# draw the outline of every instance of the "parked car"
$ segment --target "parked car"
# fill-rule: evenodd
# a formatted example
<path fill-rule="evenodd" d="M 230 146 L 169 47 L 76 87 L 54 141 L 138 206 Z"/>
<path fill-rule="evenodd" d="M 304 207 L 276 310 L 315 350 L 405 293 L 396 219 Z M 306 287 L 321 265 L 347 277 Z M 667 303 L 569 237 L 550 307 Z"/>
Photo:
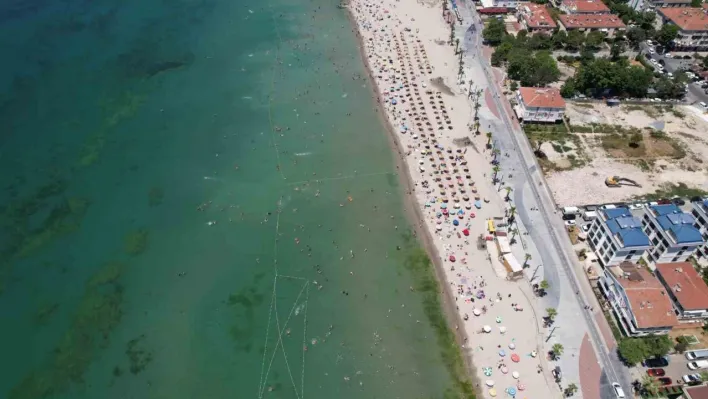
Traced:
<path fill-rule="evenodd" d="M 693 202 L 702 202 L 703 200 L 704 199 L 700 196 L 695 196 L 691 197 L 690 201 Z"/>
<path fill-rule="evenodd" d="M 679 198 L 673 198 L 672 201 L 674 204 L 680 206 L 685 205 L 685 201 L 683 199 Z"/>
<path fill-rule="evenodd" d="M 565 223 L 565 225 L 570 226 L 576 225 L 576 221 L 574 220 L 566 220 Z"/>
<path fill-rule="evenodd" d="M 672 202 L 668 199 L 667 199 L 663 198 L 665 199 L 660 199 L 656 202 L 658 202 L 658 204 L 663 205 L 669 204 Z"/>
<path fill-rule="evenodd" d="M 669 362 L 669 361 L 667 357 L 661 357 L 659 358 L 654 358 L 646 359 L 642 364 L 646 367 L 655 368 L 659 368 L 668 366 Z"/>
<path fill-rule="evenodd" d="M 683 375 L 682 379 L 683 379 L 684 383 L 688 385 L 698 385 L 702 383 L 703 382 L 701 377 L 700 374 L 686 374 L 688 375 Z"/>
<path fill-rule="evenodd" d="M 653 368 L 647 370 L 647 374 L 650 376 L 657 377 L 661 377 L 665 376 L 665 370 L 660 368 Z"/>
<path fill-rule="evenodd" d="M 663 386 L 673 385 L 672 384 L 673 382 L 671 378 L 667 377 L 663 377 L 661 378 L 657 378 L 656 380 Z"/>

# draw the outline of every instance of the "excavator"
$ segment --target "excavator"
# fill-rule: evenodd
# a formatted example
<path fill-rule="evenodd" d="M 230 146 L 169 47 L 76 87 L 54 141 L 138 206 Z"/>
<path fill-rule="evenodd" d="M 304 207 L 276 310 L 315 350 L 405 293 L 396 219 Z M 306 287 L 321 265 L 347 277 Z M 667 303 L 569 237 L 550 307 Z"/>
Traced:
<path fill-rule="evenodd" d="M 605 184 L 609 187 L 620 187 L 624 185 L 629 185 L 642 188 L 640 187 L 643 187 L 635 181 L 627 178 L 624 178 L 617 176 L 606 177 Z"/>

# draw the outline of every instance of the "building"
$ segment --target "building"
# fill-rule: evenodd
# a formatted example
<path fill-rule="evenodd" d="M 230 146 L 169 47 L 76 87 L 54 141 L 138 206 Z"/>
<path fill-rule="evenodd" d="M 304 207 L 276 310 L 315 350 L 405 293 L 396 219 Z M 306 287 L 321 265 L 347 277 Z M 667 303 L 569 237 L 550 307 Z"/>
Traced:
<path fill-rule="evenodd" d="M 563 0 L 559 7 L 560 10 L 567 14 L 610 14 L 610 9 L 600 0 Z"/>
<path fill-rule="evenodd" d="M 514 0 L 481 0 L 480 2 L 483 8 L 497 8 L 516 9 L 520 1 Z"/>
<path fill-rule="evenodd" d="M 702 386 L 695 386 L 691 387 L 685 386 L 683 387 L 684 395 L 686 399 L 708 399 L 708 385 L 704 385 Z"/>
<path fill-rule="evenodd" d="M 568 31 L 575 30 L 579 30 L 587 34 L 588 32 L 597 31 L 603 32 L 609 37 L 613 37 L 617 31 L 622 31 L 626 29 L 626 26 L 618 16 L 611 14 L 564 14 L 559 16 L 560 29 Z"/>
<path fill-rule="evenodd" d="M 526 29 L 529 33 L 538 32 L 544 32 L 550 34 L 558 26 L 553 20 L 545 5 L 527 2 L 523 3 L 519 3 L 517 10 L 517 18 L 523 29 Z"/>
<path fill-rule="evenodd" d="M 517 92 L 517 104 L 514 109 L 519 119 L 525 122 L 549 122 L 553 123 L 562 121 L 565 111 L 565 102 L 561 95 L 559 90 L 555 88 L 545 88 L 521 87 Z"/>
<path fill-rule="evenodd" d="M 611 209 L 601 209 L 597 211 L 597 216 L 588 231 L 588 240 L 599 260 L 605 266 L 615 265 L 625 262 L 637 262 L 651 246 L 649 239 L 642 229 L 640 220 L 633 216 L 627 207 Z"/>
<path fill-rule="evenodd" d="M 702 236 L 704 241 L 708 243 L 708 200 L 702 200 L 704 201 L 695 202 L 691 203 L 693 208 L 691 212 L 695 219 L 697 223 L 693 225 L 698 229 Z M 703 244 L 696 249 L 696 255 L 701 257 L 708 258 L 708 244 Z"/>
<path fill-rule="evenodd" d="M 678 322 L 672 303 L 664 287 L 647 269 L 630 262 L 625 262 L 618 265 L 606 268 L 604 276 L 598 280 L 598 285 L 610 304 L 625 335 L 632 337 L 654 334 L 667 334 Z"/>
<path fill-rule="evenodd" d="M 659 280 L 664 286 L 673 304 L 674 310 L 680 323 L 701 323 L 708 318 L 708 287 L 702 278 L 691 263 L 687 262 L 679 263 L 666 263 L 656 264 L 656 273 Z"/>
<path fill-rule="evenodd" d="M 676 49 L 685 51 L 708 50 L 708 19 L 706 5 L 701 8 L 689 8 L 684 7 L 658 8 L 657 13 L 662 19 L 665 24 L 668 23 L 673 24 L 679 27 L 678 37 L 674 40 L 674 45 Z"/>
<path fill-rule="evenodd" d="M 697 222 L 693 216 L 680 210 L 674 203 L 662 205 L 646 206 L 642 222 L 643 229 L 654 247 L 648 251 L 650 259 L 657 263 L 667 263 L 684 262 L 693 254 L 696 249 L 705 243 L 698 229 L 693 225 Z"/>

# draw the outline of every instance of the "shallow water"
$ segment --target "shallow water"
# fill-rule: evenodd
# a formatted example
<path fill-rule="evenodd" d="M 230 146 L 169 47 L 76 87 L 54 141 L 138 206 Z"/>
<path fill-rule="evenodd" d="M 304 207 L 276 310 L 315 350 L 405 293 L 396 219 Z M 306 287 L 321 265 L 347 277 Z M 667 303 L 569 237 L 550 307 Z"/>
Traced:
<path fill-rule="evenodd" d="M 0 393 L 8 398 L 222 398 L 226 397 L 353 398 L 440 397 L 452 385 L 418 295 L 410 291 L 411 277 L 404 268 L 403 233 L 407 230 L 401 194 L 386 136 L 374 109 L 354 38 L 344 11 L 324 0 L 238 4 L 221 0 L 78 1 L 17 0 L 0 4 L 0 47 L 8 56 L 0 66 L 0 115 L 4 125 L 0 139 L 0 312 L 3 322 L 0 344 Z"/>

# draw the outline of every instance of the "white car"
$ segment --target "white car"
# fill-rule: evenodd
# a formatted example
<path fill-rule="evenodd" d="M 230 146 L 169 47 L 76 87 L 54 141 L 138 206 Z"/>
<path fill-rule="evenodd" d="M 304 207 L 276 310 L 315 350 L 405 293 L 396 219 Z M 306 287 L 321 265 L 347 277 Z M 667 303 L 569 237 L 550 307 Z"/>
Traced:
<path fill-rule="evenodd" d="M 576 221 L 574 220 L 566 220 L 565 223 L 567 226 L 571 226 L 576 225 Z"/>
<path fill-rule="evenodd" d="M 674 75 L 670 72 L 666 74 L 668 75 L 667 76 L 670 78 L 674 77 L 672 76 Z"/>
<path fill-rule="evenodd" d="M 657 64 L 657 61 L 654 59 L 650 59 L 650 62 L 654 64 Z"/>
<path fill-rule="evenodd" d="M 585 233 L 586 232 L 589 230 L 590 226 L 589 224 L 584 224 L 586 225 L 582 225 L 582 229 Z"/>
<path fill-rule="evenodd" d="M 707 109 L 708 109 L 708 105 L 704 102 L 700 102 L 699 104 L 702 108 Z"/>
<path fill-rule="evenodd" d="M 625 394 L 623 390 L 620 385 L 616 382 L 613 382 L 612 385 L 613 388 L 616 396 L 618 399 L 622 399 L 626 398 Z"/>
<path fill-rule="evenodd" d="M 664 56 L 667 58 L 672 58 L 673 56 L 672 57 L 671 53 L 666 53 Z"/>
<path fill-rule="evenodd" d="M 650 48 L 649 50 L 649 54 L 655 54 L 655 50 Z"/>
<path fill-rule="evenodd" d="M 646 40 L 647 45 L 652 46 L 653 44 L 652 40 Z"/>

